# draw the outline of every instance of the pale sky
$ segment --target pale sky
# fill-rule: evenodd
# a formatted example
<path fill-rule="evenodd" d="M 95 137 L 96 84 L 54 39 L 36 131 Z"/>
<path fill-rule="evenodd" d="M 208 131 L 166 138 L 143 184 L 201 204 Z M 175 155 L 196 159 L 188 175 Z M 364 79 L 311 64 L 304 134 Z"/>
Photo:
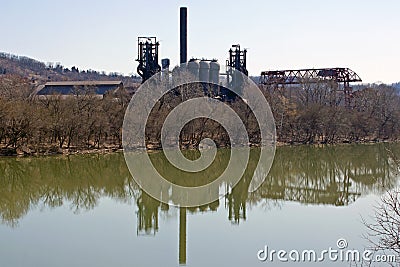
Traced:
<path fill-rule="evenodd" d="M 240 1 L 194 0 L 190 1 L 164 0 L 143 1 L 129 0 L 98 1 L 58 0 L 0 0 L 1 13 L 0 18 L 0 51 L 28 56 L 44 62 L 59 62 L 67 67 L 76 66 L 82 69 L 89 69 L 121 72 L 125 74 L 136 73 L 137 43 L 137 36 L 156 36 L 160 42 L 160 58 L 170 58 L 173 66 L 179 63 L 179 6 L 188 6 L 188 58 L 216 58 L 224 65 L 231 44 L 239 44 L 248 50 L 248 69 L 250 75 L 258 75 L 264 70 L 334 67 L 348 67 L 355 71 L 367 83 L 380 81 L 388 83 L 400 81 L 400 0 L 334 0 L 328 1 L 318 0 L 258 0 Z"/>

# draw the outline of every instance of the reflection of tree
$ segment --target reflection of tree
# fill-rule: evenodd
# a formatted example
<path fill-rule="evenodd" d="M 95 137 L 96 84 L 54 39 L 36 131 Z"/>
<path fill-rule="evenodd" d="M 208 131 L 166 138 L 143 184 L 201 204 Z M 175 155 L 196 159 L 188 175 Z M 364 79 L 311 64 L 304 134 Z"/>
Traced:
<path fill-rule="evenodd" d="M 246 220 L 246 206 L 265 202 L 271 200 L 278 200 L 293 201 L 308 204 L 319 204 L 339 206 L 348 205 L 355 201 L 361 194 L 373 192 L 381 192 L 386 188 L 390 188 L 395 185 L 398 172 L 398 166 L 394 156 L 400 152 L 400 145 L 379 144 L 377 145 L 353 145 L 313 147 L 309 146 L 289 147 L 281 147 L 277 149 L 274 163 L 264 183 L 256 192 L 249 194 L 248 191 L 251 180 L 258 158 L 258 150 L 254 149 L 250 155 L 250 162 L 241 180 L 225 198 L 225 207 L 228 211 L 228 219 L 237 225 L 242 220 Z M 179 262 L 183 265 L 186 261 L 186 209 L 181 209 L 180 215 L 179 252 Z M 187 208 L 191 213 L 202 212 L 217 209 L 212 204 L 199 207 Z M 154 154 L 153 163 L 157 162 L 158 169 L 165 172 L 169 172 L 164 162 Z M 210 173 L 220 173 L 220 169 L 213 169 L 212 172 L 205 172 L 205 177 L 199 176 L 196 182 L 201 184 L 208 181 Z M 179 175 L 174 175 L 173 179 L 183 185 L 191 185 Z M 215 162 L 226 162 L 226 154 L 218 153 Z"/>
<path fill-rule="evenodd" d="M 0 161 L 0 214 L 2 221 L 12 226 L 16 225 L 19 218 L 23 217 L 28 212 L 31 205 L 35 205 L 38 201 L 38 188 L 36 184 L 32 184 L 34 190 L 27 196 L 22 198 L 22 195 L 25 190 L 27 181 L 19 178 L 26 177 L 30 171 L 18 162 L 20 161 L 13 160 L 9 162 Z M 10 164 L 3 164 L 8 163 Z"/>
<path fill-rule="evenodd" d="M 354 181 L 361 185 L 361 190 L 376 191 L 382 192 L 384 191 L 382 187 L 388 188 L 392 188 L 396 182 L 395 178 L 398 172 L 398 167 L 395 160 L 395 155 L 400 152 L 400 146 L 393 144 L 382 144 L 380 145 L 368 146 L 364 149 L 358 145 L 353 147 L 348 169 L 350 178 Z"/>
<path fill-rule="evenodd" d="M 241 219 L 246 220 L 246 208 L 247 202 L 253 202 L 249 197 L 248 191 L 255 170 L 258 162 L 258 158 L 260 154 L 260 149 L 257 148 L 252 150 L 249 156 L 249 161 L 246 169 L 241 179 L 234 187 L 230 193 L 226 195 L 225 202 L 225 206 L 228 211 L 228 218 L 231 222 L 238 225 Z"/>
<path fill-rule="evenodd" d="M 282 200 L 311 204 L 320 204 L 341 206 L 350 204 L 362 194 L 372 192 L 381 192 L 395 186 L 400 162 L 394 155 L 400 154 L 400 144 L 379 144 L 377 145 L 356 145 L 313 147 L 308 146 L 290 147 L 281 147 L 277 149 L 274 163 L 262 186 L 256 192 L 248 193 L 254 170 L 258 162 L 259 149 L 252 149 L 249 163 L 241 180 L 225 198 L 225 207 L 228 211 L 228 219 L 235 224 L 247 218 L 247 206 Z M 137 234 L 155 234 L 159 229 L 159 215 L 169 213 L 169 206 L 161 203 L 138 189 L 127 168 L 122 154 L 100 155 L 20 159 L 0 159 L 0 216 L 4 222 L 12 226 L 32 208 L 37 206 L 50 207 L 57 207 L 67 204 L 76 212 L 82 209 L 93 209 L 101 198 L 106 196 L 126 202 L 134 199 L 138 208 L 137 213 Z M 168 175 L 167 179 L 175 183 L 186 186 L 199 186 L 211 181 L 226 168 L 230 154 L 228 149 L 221 149 L 217 154 L 214 163 L 192 180 L 167 164 L 164 153 L 151 153 L 151 159 L 159 172 Z M 194 213 L 208 212 L 217 210 L 220 204 L 219 200 L 203 206 L 180 209 L 179 262 L 184 264 L 186 260 L 187 224 L 186 220 L 187 212 Z"/>
<path fill-rule="evenodd" d="M 108 155 L 57 157 L 26 159 L 4 159 L 0 160 L 0 216 L 3 221 L 11 225 L 16 225 L 19 219 L 27 213 L 29 209 L 38 205 L 45 207 L 57 207 L 62 205 L 66 202 L 70 204 L 72 209 L 76 211 L 83 209 L 93 209 L 97 204 L 99 199 L 104 196 L 108 196 L 126 201 L 129 201 L 133 193 L 138 191 L 137 187 L 133 184 L 129 172 L 124 163 L 123 155 L 119 154 Z"/>
<path fill-rule="evenodd" d="M 399 161 L 395 156 L 400 153 L 400 146 L 396 144 L 380 144 L 378 145 L 352 145 L 325 147 L 281 147 L 277 149 L 274 163 L 263 185 L 255 193 L 247 194 L 248 188 L 258 157 L 258 150 L 252 150 L 249 165 L 242 179 L 227 197 L 225 206 L 229 213 L 229 220 L 238 223 L 240 219 L 246 219 L 246 205 L 252 205 L 269 200 L 286 200 L 312 204 L 346 205 L 354 201 L 360 194 L 370 192 L 381 192 L 394 186 L 399 168 Z M 1 159 L 0 164 L 0 215 L 3 221 L 14 226 L 19 219 L 27 213 L 31 207 L 38 205 L 58 208 L 66 202 L 76 211 L 94 208 L 101 196 L 107 196 L 124 201 L 134 198 L 140 209 L 149 211 L 158 205 L 145 199 L 130 176 L 121 153 L 111 155 L 100 155 L 22 159 Z M 193 179 L 189 179 L 177 170 L 167 164 L 165 157 L 162 153 L 153 153 L 150 158 L 162 174 L 168 173 L 169 179 L 175 183 L 187 186 L 200 185 L 208 182 L 223 171 L 229 159 L 229 150 L 218 151 L 214 164 Z M 192 213 L 216 210 L 219 205 L 217 201 L 208 205 L 187 210 Z M 168 210 L 168 206 L 162 205 L 161 210 Z"/>
<path fill-rule="evenodd" d="M 308 204 L 322 204 L 340 206 L 347 205 L 355 201 L 362 193 L 372 191 L 381 190 L 382 186 L 389 187 L 393 185 L 396 177 L 393 166 L 389 164 L 389 157 L 382 145 L 359 145 L 355 146 L 349 145 L 348 146 L 318 147 L 305 146 L 293 147 L 282 147 L 277 149 L 273 166 L 261 187 L 255 192 L 248 195 L 248 187 L 252 177 L 253 165 L 257 158 L 252 155 L 258 151 L 253 151 L 250 159 L 249 168 L 240 182 L 226 198 L 229 220 L 239 224 L 239 219 L 246 219 L 246 205 L 251 205 L 270 200 L 278 200 L 293 201 Z M 367 169 L 374 182 L 372 183 L 363 176 Z"/>
<path fill-rule="evenodd" d="M 260 202 L 265 202 L 271 200 L 278 200 L 293 201 L 308 204 L 322 204 L 340 206 L 347 205 L 355 201 L 361 194 L 371 192 L 383 192 L 386 188 L 391 188 L 395 185 L 399 167 L 395 155 L 400 153 L 400 146 L 393 144 L 379 144 L 377 145 L 352 145 L 315 147 L 309 146 L 287 147 L 281 147 L 277 149 L 273 165 L 262 186 L 255 192 L 251 194 L 247 193 L 252 174 L 252 165 L 257 158 L 253 156 L 256 151 L 252 152 L 248 170 L 246 170 L 244 177 L 226 198 L 229 220 L 239 224 L 239 219 L 246 219 L 246 205 L 255 205 Z"/>
<path fill-rule="evenodd" d="M 161 206 L 160 202 L 151 197 L 143 191 L 141 195 L 137 200 L 136 203 L 138 207 L 137 216 L 137 233 L 143 233 L 147 235 L 151 233 L 155 234 L 158 230 L 158 221 L 159 207 Z"/>
<path fill-rule="evenodd" d="M 239 223 L 240 219 L 246 220 L 246 206 L 247 196 L 248 194 L 247 189 L 250 183 L 248 181 L 249 179 L 244 178 L 238 183 L 232 191 L 231 193 L 226 196 L 226 207 L 228 210 L 228 219 L 233 222 L 237 224 Z"/>
<path fill-rule="evenodd" d="M 310 147 L 306 146 L 296 147 L 283 147 L 277 150 L 274 163 L 269 174 L 261 188 L 253 193 L 261 199 L 279 199 L 311 204 L 347 205 L 356 200 L 356 198 L 364 192 L 375 191 L 382 191 L 382 187 L 392 187 L 395 183 L 396 174 L 395 167 L 391 164 L 390 155 L 385 151 L 385 145 L 356 145 L 325 147 Z"/>

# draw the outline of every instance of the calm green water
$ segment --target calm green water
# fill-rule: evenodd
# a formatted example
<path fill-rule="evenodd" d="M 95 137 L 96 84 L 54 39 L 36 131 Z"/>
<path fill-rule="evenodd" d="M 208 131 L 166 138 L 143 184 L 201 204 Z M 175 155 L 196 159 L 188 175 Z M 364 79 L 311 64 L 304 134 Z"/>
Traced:
<path fill-rule="evenodd" d="M 180 265 L 198 266 L 350 266 L 347 262 L 299 263 L 262 262 L 257 259 L 257 252 L 266 245 L 272 249 L 298 250 L 311 249 L 320 250 L 335 246 L 338 238 L 346 238 L 350 248 L 362 250 L 367 243 L 361 236 L 366 231 L 360 219 L 373 214 L 373 207 L 381 194 L 398 184 L 398 178 L 400 146 L 396 144 L 379 144 L 375 145 L 349 145 L 326 147 L 312 147 L 306 146 L 278 148 L 272 169 L 263 185 L 255 193 L 248 193 L 248 172 L 230 195 L 211 204 L 196 208 L 180 209 L 157 202 L 141 191 L 130 176 L 122 154 L 31 158 L 0 158 L 0 266 L 75 266 L 176 266 Z M 168 166 L 161 153 L 153 153 L 152 160 L 164 171 L 168 172 Z M 225 150 L 220 150 L 215 160 L 226 162 L 229 153 Z M 252 154 L 258 155 L 255 149 Z"/>

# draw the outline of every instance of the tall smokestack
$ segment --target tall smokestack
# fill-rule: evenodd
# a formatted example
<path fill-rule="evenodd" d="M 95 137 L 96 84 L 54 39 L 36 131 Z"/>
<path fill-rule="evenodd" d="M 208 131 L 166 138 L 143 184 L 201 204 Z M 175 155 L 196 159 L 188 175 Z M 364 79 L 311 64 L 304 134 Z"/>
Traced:
<path fill-rule="evenodd" d="M 180 10 L 180 63 L 186 63 L 187 61 L 187 8 L 185 7 L 181 7 Z"/>

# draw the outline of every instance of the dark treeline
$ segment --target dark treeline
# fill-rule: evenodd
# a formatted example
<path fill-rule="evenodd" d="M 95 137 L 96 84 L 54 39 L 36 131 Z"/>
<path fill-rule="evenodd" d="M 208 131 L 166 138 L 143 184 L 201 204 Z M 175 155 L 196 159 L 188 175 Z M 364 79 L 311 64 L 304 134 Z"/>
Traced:
<path fill-rule="evenodd" d="M 271 106 L 275 119 L 278 141 L 289 143 L 329 143 L 378 141 L 387 140 L 391 141 L 398 140 L 400 136 L 400 97 L 395 88 L 387 85 L 371 85 L 363 87 L 352 93 L 347 104 L 343 92 L 337 91 L 337 85 L 333 83 L 322 82 L 320 83 L 305 83 L 301 86 L 289 88 L 263 87 L 263 91 Z"/>
<path fill-rule="evenodd" d="M 372 84 L 360 87 L 347 97 L 338 88 L 337 84 L 329 82 L 311 83 L 305 82 L 300 86 L 284 88 L 273 86 L 262 86 L 261 89 L 269 103 L 275 120 L 277 141 L 290 144 L 311 144 L 320 143 L 324 144 L 393 141 L 397 141 L 400 136 L 400 96 L 393 86 Z M 229 138 L 224 128 L 213 120 L 205 118 L 201 118 L 192 121 L 185 126 L 181 133 L 180 139 L 184 145 L 195 146 L 204 138 L 212 138 L 219 146 L 229 146 Z M 160 139 L 160 131 L 165 118 L 172 109 L 189 97 L 182 90 L 174 95 L 166 95 L 153 110 L 149 125 L 152 130 L 148 130 L 149 134 L 149 140 L 156 142 Z M 226 103 L 237 113 L 244 123 L 249 134 L 249 139 L 252 144 L 258 144 L 260 140 L 260 132 L 255 118 L 248 106 L 241 101 L 235 101 Z M 190 96 L 199 95 L 199 90 Z M 191 88 L 192 92 L 196 91 Z"/>
<path fill-rule="evenodd" d="M 60 148 L 79 149 L 104 148 L 108 147 L 117 148 L 122 146 L 121 135 L 121 129 L 124 115 L 129 99 L 126 95 L 115 96 L 111 95 L 103 98 L 99 98 L 89 92 L 83 92 L 78 96 L 53 96 L 38 98 L 29 97 L 31 90 L 29 81 L 13 76 L 8 76 L 0 79 L 0 148 L 6 153 L 15 154 L 19 149 L 28 154 L 35 153 L 58 152 Z"/>
<path fill-rule="evenodd" d="M 79 95 L 65 97 L 55 96 L 36 98 L 30 97 L 33 89 L 30 80 L 11 75 L 0 75 L 0 147 L 2 154 L 10 153 L 14 154 L 19 149 L 28 154 L 33 153 L 58 152 L 61 148 L 81 150 L 97 148 L 122 148 L 122 125 L 126 109 L 130 99 L 127 95 L 111 96 L 99 98 L 89 92 L 84 92 Z M 400 97 L 395 88 L 384 85 L 372 85 L 354 92 L 351 97 L 350 106 L 346 106 L 343 93 L 335 90 L 335 85 L 327 83 L 313 84 L 304 83 L 301 88 L 284 88 L 262 87 L 263 92 L 270 104 L 275 119 L 278 141 L 286 143 L 303 143 L 301 144 L 383 141 L 397 141 L 400 135 Z M 166 95 L 155 106 L 147 123 L 146 133 L 148 146 L 160 147 L 160 133 L 163 122 L 170 111 L 179 104 L 190 98 L 199 96 L 201 90 L 187 92 L 180 90 Z M 196 147 L 203 138 L 210 137 L 221 147 L 229 146 L 229 137 L 223 127 L 211 119 L 199 118 L 186 125 L 181 133 L 181 144 L 185 147 Z M 229 104 L 242 119 L 248 130 L 251 144 L 260 142 L 259 130 L 254 116 L 242 100 Z"/>
<path fill-rule="evenodd" d="M 178 87 L 164 95 L 156 104 L 149 115 L 146 126 L 146 132 L 147 144 L 157 147 L 161 147 L 161 132 L 168 115 L 179 105 L 190 99 L 200 97 L 213 95 L 212 89 L 209 85 L 195 84 L 187 85 Z M 196 148 L 204 138 L 208 138 L 212 139 L 218 147 L 230 147 L 230 136 L 224 126 L 211 118 L 216 114 L 220 117 L 227 116 L 226 114 L 218 114 L 214 106 L 205 104 L 201 108 L 208 111 L 208 117 L 203 117 L 194 119 L 189 122 L 183 127 L 179 137 L 181 148 Z M 237 100 L 225 102 L 240 118 L 245 126 L 249 137 L 249 141 L 253 144 L 260 144 L 260 130 L 254 115 L 244 101 L 239 98 Z M 190 107 L 181 112 L 189 113 L 193 111 Z"/>

